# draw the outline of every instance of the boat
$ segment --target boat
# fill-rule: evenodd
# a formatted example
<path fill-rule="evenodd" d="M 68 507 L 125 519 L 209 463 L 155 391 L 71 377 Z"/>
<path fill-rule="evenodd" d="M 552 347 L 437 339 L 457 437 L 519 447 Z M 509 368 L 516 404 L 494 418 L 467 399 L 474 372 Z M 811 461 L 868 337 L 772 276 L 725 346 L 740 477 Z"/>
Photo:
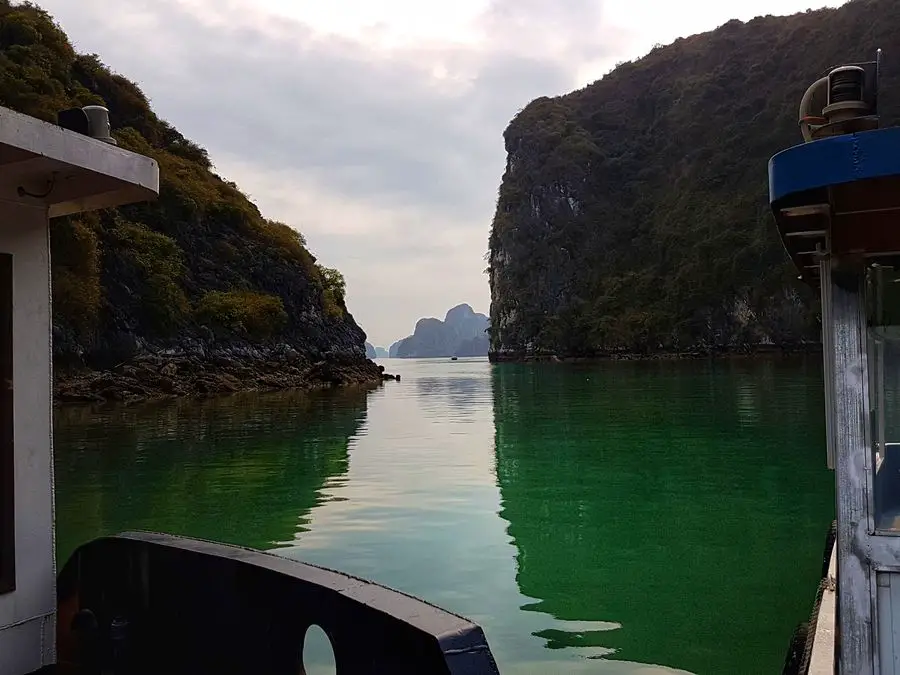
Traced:
<path fill-rule="evenodd" d="M 338 675 L 389 673 L 493 674 L 499 672 L 482 628 L 466 619 L 405 594 L 359 578 L 260 551 L 159 533 L 135 532 L 103 537 L 80 546 L 56 574 L 52 425 L 51 300 L 49 219 L 156 199 L 159 192 L 159 167 L 153 159 L 118 147 L 111 134 L 108 111 L 103 105 L 60 111 L 56 125 L 0 107 L 0 674 L 61 673 L 136 675 L 153 673 L 239 675 L 304 673 L 303 644 L 312 626 L 321 628 L 330 640 Z"/>
<path fill-rule="evenodd" d="M 785 667 L 785 673 L 877 675 L 900 672 L 900 443 L 900 409 L 900 218 L 900 127 L 882 127 L 878 104 L 883 59 L 880 49 L 874 61 L 833 67 L 811 85 L 801 100 L 799 119 L 802 143 L 776 154 L 769 162 L 769 198 L 781 239 L 801 279 L 817 290 L 821 300 L 826 443 L 824 460 L 835 473 L 836 519 L 810 621 L 799 631 Z"/>

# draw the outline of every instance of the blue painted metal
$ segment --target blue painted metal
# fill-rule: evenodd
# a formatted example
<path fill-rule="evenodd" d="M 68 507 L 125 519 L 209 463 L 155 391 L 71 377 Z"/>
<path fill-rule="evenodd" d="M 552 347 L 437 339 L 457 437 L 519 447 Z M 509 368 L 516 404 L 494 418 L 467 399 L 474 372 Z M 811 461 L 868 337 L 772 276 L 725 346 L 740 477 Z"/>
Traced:
<path fill-rule="evenodd" d="M 826 138 L 792 147 L 777 154 L 770 159 L 768 168 L 769 176 L 770 204 L 794 194 L 856 181 L 900 175 L 900 126 Z"/>

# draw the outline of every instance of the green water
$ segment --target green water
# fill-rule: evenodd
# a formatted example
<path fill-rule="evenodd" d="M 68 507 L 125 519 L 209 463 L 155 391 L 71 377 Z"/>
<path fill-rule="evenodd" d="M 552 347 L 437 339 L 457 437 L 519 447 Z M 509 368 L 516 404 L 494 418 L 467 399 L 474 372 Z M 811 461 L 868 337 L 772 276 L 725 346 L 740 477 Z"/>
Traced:
<path fill-rule="evenodd" d="M 127 529 L 153 529 L 254 546 L 361 575 L 420 596 L 481 623 L 504 674 L 623 673 L 771 674 L 779 672 L 793 627 L 808 616 L 820 570 L 825 533 L 833 515 L 832 475 L 825 468 L 820 366 L 816 360 L 496 366 L 477 360 L 388 361 L 404 380 L 370 392 L 253 395 L 129 408 L 63 408 L 56 421 L 58 545 L 61 558 L 90 537 Z"/>

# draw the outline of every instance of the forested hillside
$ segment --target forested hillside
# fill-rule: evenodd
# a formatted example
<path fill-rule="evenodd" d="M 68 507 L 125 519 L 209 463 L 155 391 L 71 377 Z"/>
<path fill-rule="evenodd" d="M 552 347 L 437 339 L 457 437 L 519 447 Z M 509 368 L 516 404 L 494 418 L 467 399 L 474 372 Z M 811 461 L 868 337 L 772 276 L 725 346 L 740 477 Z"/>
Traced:
<path fill-rule="evenodd" d="M 97 103 L 108 106 L 114 135 L 120 146 L 154 157 L 160 165 L 161 191 L 159 201 L 53 221 L 51 228 L 54 348 L 57 370 L 78 368 L 103 369 L 167 348 L 194 360 L 220 352 L 241 361 L 271 362 L 273 354 L 291 357 L 294 385 L 302 379 L 304 365 L 324 360 L 356 363 L 362 378 L 377 377 L 377 369 L 364 358 L 364 334 L 348 313 L 344 301 L 344 280 L 338 271 L 321 266 L 307 250 L 303 236 L 286 224 L 266 219 L 234 184 L 216 175 L 207 152 L 154 114 L 144 93 L 133 83 L 108 69 L 97 56 L 77 54 L 61 29 L 37 6 L 0 0 L 0 105 L 52 122 L 60 109 Z M 243 372 L 237 379 L 251 377 L 260 373 Z M 342 379 L 331 371 L 326 379 Z"/>
<path fill-rule="evenodd" d="M 767 204 L 767 161 L 772 154 L 801 141 L 797 121 L 798 106 L 805 89 L 831 66 L 872 59 L 879 46 L 889 55 L 900 54 L 900 4 L 894 0 L 853 0 L 842 8 L 727 23 L 715 31 L 678 40 L 614 71 L 586 88 L 558 98 L 540 98 L 527 105 L 510 124 L 504 135 L 508 157 L 490 237 L 490 262 L 492 349 L 497 356 L 514 358 L 543 353 L 582 357 L 620 352 L 646 353 L 751 349 L 762 344 L 796 348 L 818 340 L 816 297 L 798 282 L 779 241 Z M 900 88 L 892 65 L 882 81 L 881 108 L 885 125 L 900 122 Z"/>

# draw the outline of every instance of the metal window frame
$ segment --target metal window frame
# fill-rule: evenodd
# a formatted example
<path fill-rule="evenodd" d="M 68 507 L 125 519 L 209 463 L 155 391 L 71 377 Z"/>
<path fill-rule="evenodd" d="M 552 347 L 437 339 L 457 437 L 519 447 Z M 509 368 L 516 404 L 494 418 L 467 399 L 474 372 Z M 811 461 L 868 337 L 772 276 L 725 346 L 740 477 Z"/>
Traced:
<path fill-rule="evenodd" d="M 0 594 L 10 593 L 16 589 L 15 552 L 15 471 L 13 395 L 13 255 L 0 252 Z"/>
<path fill-rule="evenodd" d="M 835 456 L 833 431 L 835 410 L 834 385 L 834 357 L 833 332 L 827 328 L 832 325 L 830 269 L 831 263 L 830 259 L 826 254 L 821 254 L 820 261 L 820 287 L 822 334 L 823 350 L 824 392 L 826 413 L 825 417 L 826 437 L 827 468 L 835 470 Z"/>

